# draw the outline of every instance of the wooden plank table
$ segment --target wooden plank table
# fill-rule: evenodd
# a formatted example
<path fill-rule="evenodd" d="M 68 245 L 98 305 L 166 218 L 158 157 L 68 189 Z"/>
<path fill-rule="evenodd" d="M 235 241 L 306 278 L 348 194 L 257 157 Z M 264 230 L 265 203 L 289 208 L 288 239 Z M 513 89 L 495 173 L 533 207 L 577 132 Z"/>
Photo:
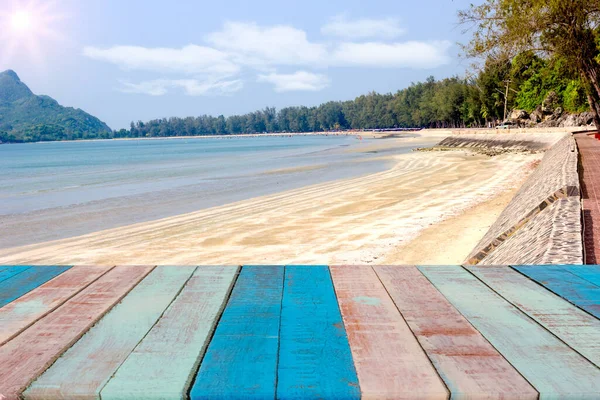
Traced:
<path fill-rule="evenodd" d="M 58 399 L 93 398 L 100 399 L 101 390 L 137 345 L 151 329 L 174 299 L 195 270 L 195 267 L 170 267 L 162 266 L 156 268 L 130 292 L 121 303 L 116 306 L 97 324 L 91 329 L 49 369 L 35 381 L 27 391 L 26 396 L 30 398 Z M 80 376 L 75 381 L 72 376 Z"/>
<path fill-rule="evenodd" d="M 449 395 L 443 382 L 391 299 L 372 268 L 368 266 L 332 266 L 330 269 L 347 333 L 359 381 L 363 399 L 412 399 L 416 398 L 439 399 L 447 399 Z"/>
<path fill-rule="evenodd" d="M 36 285 L 33 276 L 40 267 L 52 272 L 52 267 L 0 266 L 0 274 L 11 270 L 11 276 L 0 282 L 15 298 L 0 309 L 0 399 L 146 399 L 257 398 L 473 399 L 552 398 L 598 398 L 600 391 L 600 320 L 591 312 L 600 286 L 596 285 L 599 266 L 477 267 L 450 266 L 428 267 L 400 266 L 246 266 L 242 267 L 150 266 L 75 266 Z"/>
<path fill-rule="evenodd" d="M 562 268 L 597 286 L 600 286 L 600 266 L 584 265 L 586 266 L 573 266 L 567 265 Z"/>
<path fill-rule="evenodd" d="M 20 273 L 32 267 L 30 266 L 8 266 L 0 268 L 0 282 L 1 282 L 14 276 L 15 275 Z"/>
<path fill-rule="evenodd" d="M 224 308 L 239 269 L 239 267 L 198 267 L 181 292 L 165 312 L 158 322 L 118 369 L 115 375 L 101 391 L 101 399 L 106 400 L 127 399 L 131 400 L 152 398 L 171 399 L 185 399 L 188 391 L 221 313 Z"/>
<path fill-rule="evenodd" d="M 524 274 L 568 301 L 596 317 L 600 319 L 600 287 L 566 269 L 562 266 L 519 266 L 514 268 L 518 271 Z"/>
<path fill-rule="evenodd" d="M 466 270 L 459 266 L 437 267 L 418 267 L 435 286 L 471 323 L 535 388 L 540 394 L 540 398 L 592 398 L 600 392 L 600 369 L 565 344 L 518 309 L 491 290 Z"/>
<path fill-rule="evenodd" d="M 241 271 L 198 372 L 190 394 L 190 399 L 235 398 L 241 394 L 244 398 L 266 399 L 275 397 L 277 376 L 277 358 L 279 342 L 279 331 L 283 290 L 284 266 L 244 266 Z"/>
<path fill-rule="evenodd" d="M 600 320 L 580 309 L 509 267 L 496 267 L 470 266 L 465 267 L 491 288 L 504 298 L 551 332 L 572 348 L 600 367 Z"/>
<path fill-rule="evenodd" d="M 286 266 L 281 316 L 277 385 L 277 399 L 319 399 L 336 398 L 352 400 L 360 398 L 360 391 L 351 353 L 328 267 L 324 266 Z"/>
<path fill-rule="evenodd" d="M 106 266 L 78 266 L 70 269 L 53 279 L 45 283 L 28 293 L 1 308 L 0 309 L 0 345 L 4 344 L 41 318 L 53 311 L 108 271 L 114 267 Z"/>
<path fill-rule="evenodd" d="M 537 399 L 538 393 L 504 358 L 447 300 L 416 267 L 381 266 L 374 269 L 410 327 L 450 390 L 453 399 L 500 399 L 504 398 Z"/>
<path fill-rule="evenodd" d="M 66 350 L 71 346 L 115 304 L 121 300 L 153 267 L 116 267 L 66 302 L 55 311 L 42 318 L 13 339 L 0 347 L 0 395 L 4 396 L 4 400 L 17 400 L 21 392 L 36 378 L 41 374 Z M 80 370 L 76 375 L 70 377 L 73 381 L 79 374 Z M 39 398 L 45 398 L 42 392 Z"/>
<path fill-rule="evenodd" d="M 0 282 L 0 307 L 2 307 L 59 275 L 71 267 L 66 266 L 37 266 L 33 267 L 27 268 Z"/>

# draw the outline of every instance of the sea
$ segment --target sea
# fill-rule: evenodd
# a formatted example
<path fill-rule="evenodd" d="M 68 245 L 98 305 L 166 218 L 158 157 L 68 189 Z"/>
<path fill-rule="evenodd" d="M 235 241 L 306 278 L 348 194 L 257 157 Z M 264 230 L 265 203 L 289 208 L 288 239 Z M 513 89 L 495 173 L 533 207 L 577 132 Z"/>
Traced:
<path fill-rule="evenodd" d="M 0 248 L 8 247 L 64 238 L 104 229 L 162 218 L 324 182 L 372 174 L 390 168 L 390 158 L 385 156 L 410 152 L 421 144 L 413 142 L 380 150 L 368 150 L 378 141 L 387 139 L 360 139 L 354 136 L 336 135 L 191 138 L 57 142 L 0 145 L 0 228 Z"/>

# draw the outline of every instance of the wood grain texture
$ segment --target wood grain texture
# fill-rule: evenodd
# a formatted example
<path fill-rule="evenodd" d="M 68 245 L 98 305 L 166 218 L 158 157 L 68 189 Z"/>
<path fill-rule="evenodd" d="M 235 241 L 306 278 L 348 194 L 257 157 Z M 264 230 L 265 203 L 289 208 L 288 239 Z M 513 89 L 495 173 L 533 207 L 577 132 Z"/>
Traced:
<path fill-rule="evenodd" d="M 435 286 L 469 321 L 535 388 L 540 394 L 540 398 L 594 398 L 600 391 L 600 370 L 518 309 L 492 291 L 468 271 L 459 266 L 418 267 Z"/>
<path fill-rule="evenodd" d="M 214 267 L 198 267 L 183 289 L 158 322 L 122 365 L 101 392 L 101 399 L 106 400 L 142 400 L 151 398 L 170 399 L 185 399 L 190 385 L 221 313 L 224 308 L 238 271 L 239 267 L 216 266 Z"/>
<path fill-rule="evenodd" d="M 59 275 L 71 267 L 65 266 L 34 266 L 36 267 L 31 267 L 1 282 L 0 283 L 0 308 Z"/>
<path fill-rule="evenodd" d="M 191 399 L 229 398 L 263 399 L 275 398 L 277 374 L 277 360 L 284 272 L 284 266 L 244 266 L 241 271 L 200 367 L 190 394 Z"/>
<path fill-rule="evenodd" d="M 324 266 L 286 266 L 281 316 L 279 355 L 277 382 L 277 399 L 322 399 L 326 398 L 359 399 L 360 395 L 358 380 L 354 366 L 351 353 L 328 267 Z"/>
<path fill-rule="evenodd" d="M 78 341 L 75 345 L 65 352 L 59 360 L 33 383 L 27 392 L 27 397 L 51 399 L 100 398 L 100 391 L 141 340 L 147 334 L 180 291 L 195 269 L 195 267 L 174 267 L 158 266 L 142 281 L 116 306 Z"/>
<path fill-rule="evenodd" d="M 351 349 L 363 399 L 448 399 L 448 393 L 444 384 L 378 278 L 372 268 L 367 266 L 331 266 L 330 270 Z"/>
<path fill-rule="evenodd" d="M 11 339 L 38 320 L 54 310 L 112 268 L 112 266 L 77 266 L 70 269 L 53 279 L 45 283 L 14 301 L 0 308 L 0 346 Z"/>
<path fill-rule="evenodd" d="M 1 282 L 14 276 L 32 267 L 30 266 L 3 266 L 5 267 L 0 267 L 0 282 Z"/>
<path fill-rule="evenodd" d="M 600 319 L 600 287 L 560 266 L 515 266 L 513 268 L 541 284 L 561 297 L 596 317 Z"/>
<path fill-rule="evenodd" d="M 516 271 L 509 267 L 487 267 L 471 266 L 466 268 L 508 301 L 513 304 L 593 363 L 600 367 L 600 321 Z"/>
<path fill-rule="evenodd" d="M 391 297 L 449 389 L 453 399 L 537 399 L 538 393 L 448 301 L 416 267 L 380 266 L 374 268 Z"/>
<path fill-rule="evenodd" d="M 136 268 L 116 267 L 107 273 L 57 309 L 38 321 L 15 338 L 0 347 L 0 394 L 7 400 L 17 399 L 20 393 L 67 349 L 74 343 L 99 319 L 113 306 L 125 296 L 153 267 L 140 267 Z M 42 392 L 40 398 L 45 398 Z"/>
<path fill-rule="evenodd" d="M 580 277 L 597 286 L 600 286 L 600 266 L 584 265 L 564 265 L 563 268 L 575 275 Z"/>

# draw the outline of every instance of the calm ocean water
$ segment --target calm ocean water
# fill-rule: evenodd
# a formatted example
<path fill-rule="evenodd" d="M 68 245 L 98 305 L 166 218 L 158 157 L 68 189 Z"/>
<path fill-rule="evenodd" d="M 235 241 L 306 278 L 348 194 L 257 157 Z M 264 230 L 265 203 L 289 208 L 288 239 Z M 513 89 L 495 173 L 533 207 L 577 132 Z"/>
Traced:
<path fill-rule="evenodd" d="M 30 235 L 39 236 L 40 240 L 54 239 L 127 224 L 160 218 L 322 182 L 372 173 L 386 169 L 387 162 L 373 159 L 381 155 L 359 150 L 375 140 L 359 140 L 350 136 L 297 136 L 293 137 L 214 138 L 114 141 L 62 142 L 30 144 L 0 145 L 0 222 L 10 225 L 21 222 L 31 224 Z M 19 244 L 24 241 L 1 234 L 0 247 Z M 49 222 L 58 216 L 64 232 L 53 232 Z M 392 153 L 408 152 L 419 145 L 414 143 L 409 146 L 393 148 Z M 70 224 L 63 220 L 72 216 L 77 220 Z"/>

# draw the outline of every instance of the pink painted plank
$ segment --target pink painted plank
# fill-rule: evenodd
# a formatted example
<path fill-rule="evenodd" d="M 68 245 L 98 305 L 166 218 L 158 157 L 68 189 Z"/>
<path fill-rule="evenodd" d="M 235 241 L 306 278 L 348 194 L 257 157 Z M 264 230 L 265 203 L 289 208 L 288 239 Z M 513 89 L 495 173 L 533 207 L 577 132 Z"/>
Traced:
<path fill-rule="evenodd" d="M 155 267 L 149 266 L 129 266 L 114 268 L 57 309 L 37 322 L 0 348 L 0 397 L 4 400 L 17 400 L 21 392 L 46 369 L 67 349 L 72 345 L 113 306 L 118 302 Z"/>
<path fill-rule="evenodd" d="M 0 345 L 5 343 L 61 305 L 111 269 L 114 266 L 75 266 L 60 275 L 10 303 L 0 309 Z"/>
<path fill-rule="evenodd" d="M 471 398 L 484 399 L 503 399 L 508 398 L 537 399 L 538 393 L 448 301 L 423 275 L 415 266 L 377 266 L 375 271 L 403 316 L 450 390 L 453 399 Z"/>
<path fill-rule="evenodd" d="M 363 399 L 448 399 L 448 393 L 444 384 L 392 301 L 372 268 L 367 266 L 331 266 L 330 270 L 351 349 L 359 381 Z"/>

